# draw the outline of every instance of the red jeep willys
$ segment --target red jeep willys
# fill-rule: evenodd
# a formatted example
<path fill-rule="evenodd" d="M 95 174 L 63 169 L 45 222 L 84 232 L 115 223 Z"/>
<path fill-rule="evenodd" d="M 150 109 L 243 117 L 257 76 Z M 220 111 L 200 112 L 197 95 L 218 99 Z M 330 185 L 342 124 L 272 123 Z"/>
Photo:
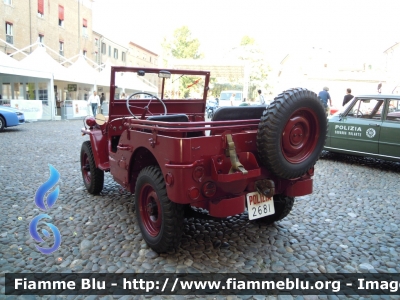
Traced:
<path fill-rule="evenodd" d="M 126 67 L 111 67 L 109 116 L 87 117 L 82 132 L 90 136 L 90 140 L 83 143 L 81 151 L 81 166 L 84 184 L 91 195 L 102 192 L 105 172 L 110 172 L 114 179 L 125 189 L 134 194 L 137 219 L 144 239 L 153 250 L 160 252 L 168 251 L 178 246 L 182 235 L 185 212 L 195 207 L 207 210 L 210 216 L 221 218 L 243 213 L 247 210 L 249 219 L 269 223 L 283 219 L 291 211 L 295 197 L 312 193 L 314 166 L 324 145 L 327 127 L 325 111 L 315 93 L 302 88 L 290 89 L 277 96 L 269 106 L 256 106 L 222 107 L 217 110 L 211 120 L 204 121 L 207 93 L 210 87 L 210 72 L 204 71 Z M 144 86 L 142 82 L 153 83 L 154 92 L 135 92 L 130 86 Z M 126 99 L 119 99 L 120 87 L 133 93 Z M 191 98 L 183 97 L 190 93 Z"/>

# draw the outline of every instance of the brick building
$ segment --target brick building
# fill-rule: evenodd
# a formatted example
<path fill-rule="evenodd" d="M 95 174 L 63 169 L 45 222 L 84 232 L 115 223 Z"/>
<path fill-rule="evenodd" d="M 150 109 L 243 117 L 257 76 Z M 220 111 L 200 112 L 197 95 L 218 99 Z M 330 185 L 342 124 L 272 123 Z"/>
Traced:
<path fill-rule="evenodd" d="M 130 43 L 126 46 L 117 43 L 100 33 L 93 30 L 92 25 L 92 0 L 0 0 L 0 11 L 5 12 L 0 15 L 0 51 L 5 53 L 20 61 L 35 50 L 38 46 L 30 46 L 40 41 L 50 50 L 46 53 L 57 61 L 68 67 L 77 62 L 77 57 L 79 53 L 87 58 L 86 63 L 97 71 L 101 70 L 105 63 L 112 65 L 157 67 L 158 61 L 158 55 L 134 43 Z M 38 101 L 49 107 L 46 118 L 53 118 L 52 111 L 59 112 L 55 107 L 60 108 L 56 100 L 61 102 L 71 100 L 84 101 L 95 87 L 91 78 L 83 82 L 52 79 L 46 75 L 46 78 L 28 78 L 14 74 L 0 72 L 0 94 L 3 94 L 3 100 L 16 101 L 33 100 Z M 150 86 L 154 86 L 158 80 L 146 76 L 140 79 Z M 97 86 L 97 90 L 109 95 L 109 88 L 107 84 L 101 87 Z M 75 91 L 70 90 L 71 83 L 75 86 Z"/>
<path fill-rule="evenodd" d="M 92 17 L 91 0 L 60 0 L 56 1 L 44 0 L 3 0 L 0 4 L 0 9 L 4 12 L 0 17 L 0 37 L 18 49 L 22 49 L 36 42 L 38 39 L 46 45 L 60 54 L 60 58 L 52 53 L 53 58 L 62 62 L 62 56 L 67 57 L 71 57 L 79 53 L 86 55 L 93 53 L 94 49 L 92 27 Z M 0 49 L 7 54 L 13 53 L 15 50 L 11 47 L 2 43 Z M 14 58 L 19 60 L 25 56 L 21 54 L 16 54 Z M 28 54 L 33 50 L 29 47 L 23 51 Z"/>
<path fill-rule="evenodd" d="M 139 66 L 151 68 L 158 66 L 158 55 L 132 42 L 130 42 L 128 46 L 129 49 L 128 54 L 128 65 L 135 66 Z M 149 83 L 155 86 L 158 84 L 158 79 L 156 74 L 152 74 L 146 77 L 147 82 L 144 83 Z"/>

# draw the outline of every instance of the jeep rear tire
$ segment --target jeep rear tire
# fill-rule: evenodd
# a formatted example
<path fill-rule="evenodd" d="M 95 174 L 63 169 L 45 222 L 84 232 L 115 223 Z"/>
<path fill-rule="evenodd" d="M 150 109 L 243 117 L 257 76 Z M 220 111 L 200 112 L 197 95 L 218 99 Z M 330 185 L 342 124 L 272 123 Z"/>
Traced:
<path fill-rule="evenodd" d="M 265 166 L 271 173 L 281 178 L 290 179 L 298 178 L 307 172 L 310 168 L 314 166 L 323 148 L 325 142 L 327 131 L 327 120 L 324 108 L 314 92 L 301 88 L 297 88 L 288 90 L 278 95 L 270 105 L 266 108 L 260 121 L 257 136 L 257 148 L 261 164 Z"/>
<path fill-rule="evenodd" d="M 256 219 L 254 221 L 264 224 L 271 224 L 277 221 L 284 219 L 291 211 L 293 207 L 294 203 L 294 199 L 295 198 L 282 195 L 274 195 L 273 198 L 275 210 L 275 214 L 267 216 L 262 218 Z"/>
<path fill-rule="evenodd" d="M 135 188 L 135 203 L 137 220 L 144 239 L 149 246 L 156 252 L 168 252 L 178 247 L 180 242 L 183 231 L 184 209 L 184 205 L 174 203 L 168 199 L 163 175 L 160 169 L 154 166 L 150 166 L 143 169 L 139 174 Z"/>
<path fill-rule="evenodd" d="M 104 171 L 97 168 L 95 162 L 90 141 L 86 141 L 82 144 L 80 157 L 81 163 L 81 170 L 84 183 L 86 188 L 90 194 L 98 194 L 102 191 L 104 183 Z"/>

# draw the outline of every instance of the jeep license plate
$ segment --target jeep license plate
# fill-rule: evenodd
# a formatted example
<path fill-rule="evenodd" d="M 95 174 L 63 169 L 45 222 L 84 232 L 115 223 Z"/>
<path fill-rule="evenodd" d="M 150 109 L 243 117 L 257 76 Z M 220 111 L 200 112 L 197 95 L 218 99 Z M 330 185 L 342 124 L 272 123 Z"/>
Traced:
<path fill-rule="evenodd" d="M 248 214 L 249 220 L 251 220 L 264 217 L 269 215 L 273 215 L 275 213 L 274 202 L 272 197 L 267 197 L 264 195 L 257 192 L 253 192 L 246 195 L 247 201 Z"/>

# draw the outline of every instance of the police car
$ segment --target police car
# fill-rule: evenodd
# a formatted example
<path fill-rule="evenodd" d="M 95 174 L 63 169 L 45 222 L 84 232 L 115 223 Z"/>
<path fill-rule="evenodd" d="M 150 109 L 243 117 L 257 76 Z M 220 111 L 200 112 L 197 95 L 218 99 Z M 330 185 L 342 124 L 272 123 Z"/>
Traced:
<path fill-rule="evenodd" d="M 366 95 L 356 96 L 339 111 L 328 118 L 328 135 L 324 149 L 333 152 L 378 158 L 395 161 L 400 161 L 400 95 L 380 95 Z"/>

